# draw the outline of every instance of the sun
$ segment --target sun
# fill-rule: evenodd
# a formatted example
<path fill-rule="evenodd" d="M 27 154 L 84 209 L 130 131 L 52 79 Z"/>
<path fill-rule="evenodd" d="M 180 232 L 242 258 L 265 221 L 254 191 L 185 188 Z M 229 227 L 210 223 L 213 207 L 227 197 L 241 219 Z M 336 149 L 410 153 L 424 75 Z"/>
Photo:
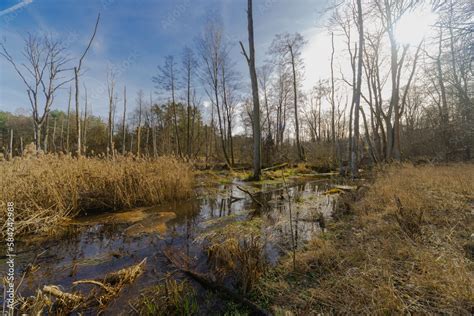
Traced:
<path fill-rule="evenodd" d="M 422 6 L 414 10 L 406 13 L 397 23 L 395 27 L 395 32 L 397 40 L 400 44 L 413 46 L 418 45 L 420 41 L 433 35 L 435 31 L 434 26 L 437 19 L 436 15 L 428 6 Z"/>

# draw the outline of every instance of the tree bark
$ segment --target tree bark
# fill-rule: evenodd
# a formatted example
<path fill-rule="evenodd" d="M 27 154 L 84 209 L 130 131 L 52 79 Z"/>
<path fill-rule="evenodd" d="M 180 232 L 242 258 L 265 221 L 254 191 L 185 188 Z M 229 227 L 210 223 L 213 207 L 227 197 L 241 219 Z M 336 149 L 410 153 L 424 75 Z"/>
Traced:
<path fill-rule="evenodd" d="M 248 64 L 252 88 L 253 104 L 253 176 L 253 180 L 260 180 L 261 174 L 261 141 L 260 118 L 260 107 L 259 98 L 258 83 L 255 62 L 254 30 L 253 27 L 253 9 L 252 0 L 248 0 L 248 7 L 247 11 L 248 27 L 249 55 L 248 56 L 241 41 L 240 43 L 241 47 Z"/>
<path fill-rule="evenodd" d="M 77 138 L 77 156 L 80 157 L 81 155 L 81 145 L 82 147 L 81 140 L 81 133 L 80 114 L 79 93 L 79 85 L 78 74 L 79 70 L 76 66 L 75 68 L 74 66 L 75 89 L 75 99 L 76 119 L 76 126 L 77 132 L 76 130 Z"/>
<path fill-rule="evenodd" d="M 292 71 L 293 77 L 293 82 L 294 104 L 295 126 L 296 139 L 296 143 L 299 160 L 304 161 L 305 161 L 305 158 L 303 150 L 301 146 L 300 140 L 298 112 L 298 99 L 297 88 L 296 69 L 295 60 L 293 50 L 291 46 L 288 46 L 291 58 Z"/>
<path fill-rule="evenodd" d="M 124 86 L 124 102 L 123 109 L 122 128 L 122 155 L 125 155 L 126 147 L 126 104 L 127 100 L 126 93 L 126 86 Z"/>
<path fill-rule="evenodd" d="M 69 91 L 68 108 L 67 113 L 66 132 L 66 150 L 68 154 L 70 151 L 69 143 L 70 135 L 70 114 L 71 106 L 72 92 L 72 88 L 70 87 Z"/>
<path fill-rule="evenodd" d="M 363 57 L 364 37 L 363 20 L 363 16 L 361 0 L 357 0 L 359 41 L 358 65 L 357 68 L 357 77 L 354 104 L 354 133 L 352 141 L 351 166 L 352 177 L 357 177 L 358 175 L 359 146 L 359 119 L 360 107 L 361 93 L 362 75 Z"/>

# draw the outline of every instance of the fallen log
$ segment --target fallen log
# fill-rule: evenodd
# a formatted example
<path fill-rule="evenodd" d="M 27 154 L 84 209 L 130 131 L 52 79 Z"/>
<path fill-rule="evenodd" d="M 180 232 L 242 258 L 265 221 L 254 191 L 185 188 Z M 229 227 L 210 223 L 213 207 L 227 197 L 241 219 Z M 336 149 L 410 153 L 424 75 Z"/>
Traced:
<path fill-rule="evenodd" d="M 204 287 L 218 294 L 221 294 L 229 298 L 235 302 L 240 304 L 246 307 L 251 311 L 252 315 L 258 315 L 267 316 L 272 314 L 263 309 L 253 302 L 246 298 L 240 295 L 217 283 L 210 280 L 202 274 L 193 271 L 182 266 L 172 255 L 167 249 L 163 253 L 172 264 L 178 269 L 201 284 Z"/>
<path fill-rule="evenodd" d="M 273 166 L 262 169 L 262 171 L 268 171 L 281 169 L 289 165 L 287 164 L 289 163 L 284 163 L 280 164 Z"/>
<path fill-rule="evenodd" d="M 237 190 L 238 189 L 243 192 L 250 196 L 250 197 L 259 207 L 264 208 L 264 205 L 257 199 L 255 197 L 251 192 L 239 186 L 237 186 Z"/>
<path fill-rule="evenodd" d="M 334 185 L 333 187 L 337 189 L 343 190 L 346 191 L 353 191 L 357 190 L 357 186 L 343 185 Z"/>

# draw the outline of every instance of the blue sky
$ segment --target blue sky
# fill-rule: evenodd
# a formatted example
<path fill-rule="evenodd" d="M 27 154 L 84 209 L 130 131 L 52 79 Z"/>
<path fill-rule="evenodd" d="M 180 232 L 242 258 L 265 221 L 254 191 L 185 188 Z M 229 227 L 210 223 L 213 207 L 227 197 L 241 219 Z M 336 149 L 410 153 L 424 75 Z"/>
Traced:
<path fill-rule="evenodd" d="M 20 60 L 24 36 L 29 32 L 49 33 L 62 38 L 66 44 L 73 57 L 80 53 L 86 45 L 94 24 L 97 14 L 101 12 L 101 21 L 94 45 L 86 59 L 84 67 L 86 71 L 81 81 L 87 84 L 94 114 L 104 116 L 107 111 L 106 91 L 105 87 L 107 66 L 111 65 L 120 71 L 117 80 L 118 87 L 127 86 L 129 103 L 134 104 L 135 96 L 138 89 L 142 89 L 148 94 L 154 88 L 151 78 L 156 72 L 156 66 L 162 63 L 165 56 L 174 55 L 178 59 L 184 46 L 193 46 L 194 40 L 201 32 L 204 21 L 210 12 L 221 14 L 227 37 L 237 44 L 239 40 L 247 41 L 246 26 L 246 0 L 42 0 L 0 0 L 0 36 L 13 57 Z M 274 35 L 278 33 L 299 31 L 310 41 L 304 55 L 315 57 L 315 49 L 319 46 L 318 55 L 327 58 L 327 41 L 318 35 L 326 31 L 321 27 L 321 12 L 327 4 L 327 0 L 254 0 L 254 12 L 257 53 L 257 63 L 263 62 L 264 55 Z M 28 112 L 30 108 L 24 86 L 9 64 L 0 59 L 0 110 Z M 312 85 L 319 75 L 328 74 L 324 61 L 317 66 L 307 62 L 306 86 Z M 240 53 L 238 45 L 235 45 L 232 55 L 237 64 L 237 70 L 244 75 L 244 79 L 248 79 L 248 69 Z M 67 105 L 67 90 L 60 92 L 53 106 L 54 109 L 65 109 Z"/>

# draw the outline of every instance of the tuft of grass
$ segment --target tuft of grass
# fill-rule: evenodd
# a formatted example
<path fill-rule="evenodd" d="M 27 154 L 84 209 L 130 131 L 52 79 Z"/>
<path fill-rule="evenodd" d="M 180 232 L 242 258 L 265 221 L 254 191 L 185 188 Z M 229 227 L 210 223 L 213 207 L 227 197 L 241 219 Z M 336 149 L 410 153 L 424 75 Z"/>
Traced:
<path fill-rule="evenodd" d="M 256 287 L 253 294 L 266 304 L 285 308 L 300 314 L 332 313 L 341 314 L 471 314 L 474 308 L 473 275 L 474 265 L 467 251 L 474 225 L 472 210 L 474 199 L 474 164 L 465 164 L 415 167 L 408 164 L 385 167 L 379 171 L 371 187 L 360 200 L 354 203 L 351 213 L 330 224 L 327 233 L 318 236 L 297 254 L 296 272 L 291 270 L 291 258 L 287 258 L 277 267 L 265 275 Z"/>
<path fill-rule="evenodd" d="M 244 295 L 250 292 L 257 281 L 263 274 L 267 265 L 264 252 L 265 242 L 261 235 L 261 231 L 263 222 L 261 218 L 256 218 L 246 221 L 240 221 L 215 229 L 200 236 L 198 240 L 204 241 L 208 256 L 208 261 L 214 275 L 221 281 L 230 278 Z"/>
<path fill-rule="evenodd" d="M 108 160 L 96 158 L 81 158 L 77 159 L 67 155 L 42 155 L 27 158 L 1 162 L 0 169 L 3 179 L 0 183 L 0 204 L 4 206 L 0 213 L 0 220 L 5 224 L 6 214 L 6 202 L 13 202 L 15 210 L 15 222 L 16 234 L 39 233 L 54 231 L 61 223 L 83 211 L 96 210 L 111 210 L 159 204 L 164 201 L 181 199 L 189 197 L 192 193 L 193 181 L 193 172 L 189 166 L 171 157 L 164 157 L 152 160 L 143 158 L 129 157 L 118 157 L 113 160 Z"/>
<path fill-rule="evenodd" d="M 136 302 L 131 303 L 135 312 L 140 315 L 193 315 L 197 314 L 199 310 L 195 291 L 189 283 L 185 281 L 177 281 L 168 277 L 163 284 L 147 289 Z"/>

